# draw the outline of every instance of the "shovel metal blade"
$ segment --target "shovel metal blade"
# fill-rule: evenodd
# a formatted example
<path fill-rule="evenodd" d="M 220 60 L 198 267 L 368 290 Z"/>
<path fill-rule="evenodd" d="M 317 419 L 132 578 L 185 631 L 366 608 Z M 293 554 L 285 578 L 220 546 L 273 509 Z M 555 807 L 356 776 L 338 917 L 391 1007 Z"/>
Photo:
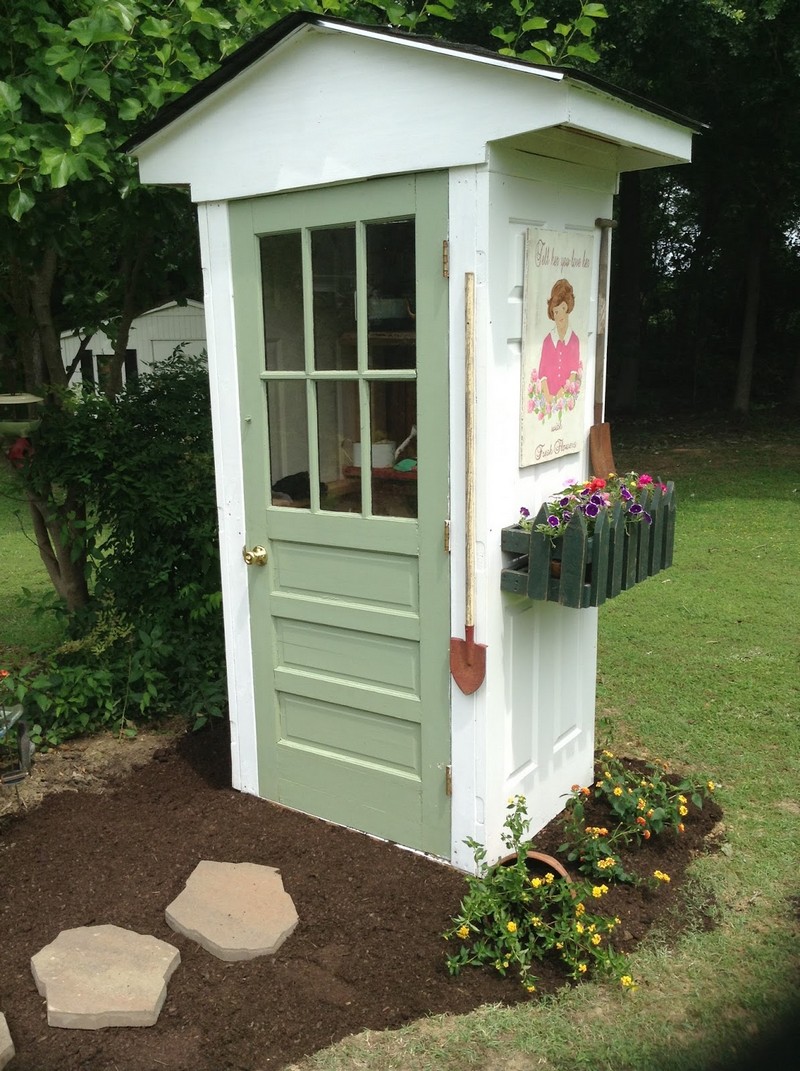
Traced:
<path fill-rule="evenodd" d="M 486 645 L 478 644 L 474 642 L 474 626 L 466 626 L 464 640 L 452 636 L 450 643 L 450 666 L 451 674 L 462 693 L 469 695 L 477 691 L 485 679 L 486 665 Z"/>

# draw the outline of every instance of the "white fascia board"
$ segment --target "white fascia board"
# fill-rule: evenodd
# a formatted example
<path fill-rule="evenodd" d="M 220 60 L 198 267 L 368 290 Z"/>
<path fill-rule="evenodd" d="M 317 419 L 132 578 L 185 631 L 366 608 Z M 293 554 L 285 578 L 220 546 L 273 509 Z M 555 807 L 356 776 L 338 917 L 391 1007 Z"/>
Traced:
<path fill-rule="evenodd" d="M 569 88 L 568 119 L 564 126 L 595 137 L 601 137 L 620 148 L 620 170 L 627 170 L 625 156 L 630 156 L 630 162 L 652 158 L 652 163 L 644 166 L 657 166 L 691 162 L 693 130 L 667 118 L 653 114 L 624 101 L 587 86 L 571 84 Z"/>
<path fill-rule="evenodd" d="M 455 48 L 434 45 L 430 40 L 421 40 L 410 36 L 406 39 L 400 40 L 372 30 L 368 27 L 352 26 L 346 27 L 328 22 L 323 19 L 317 25 L 329 32 L 347 33 L 379 41 L 383 43 L 395 44 L 405 48 L 411 48 L 451 58 L 467 59 L 471 62 L 508 69 L 534 76 L 561 82 L 565 76 L 562 71 L 538 67 L 523 67 L 520 63 L 509 60 L 499 55 L 485 55 L 474 52 L 460 52 Z"/>

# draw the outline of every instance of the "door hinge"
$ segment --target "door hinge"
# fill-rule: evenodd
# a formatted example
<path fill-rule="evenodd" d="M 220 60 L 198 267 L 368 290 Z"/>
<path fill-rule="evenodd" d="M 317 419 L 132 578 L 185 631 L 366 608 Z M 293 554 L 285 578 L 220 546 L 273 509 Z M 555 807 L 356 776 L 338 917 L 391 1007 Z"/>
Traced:
<path fill-rule="evenodd" d="M 443 539 L 444 552 L 450 554 L 450 520 L 446 519 L 444 522 Z"/>
<path fill-rule="evenodd" d="M 443 278 L 448 279 L 449 277 L 449 242 L 446 238 L 442 243 L 442 272 Z"/>
<path fill-rule="evenodd" d="M 452 766 L 448 764 L 445 768 L 445 792 L 447 797 L 452 797 Z"/>

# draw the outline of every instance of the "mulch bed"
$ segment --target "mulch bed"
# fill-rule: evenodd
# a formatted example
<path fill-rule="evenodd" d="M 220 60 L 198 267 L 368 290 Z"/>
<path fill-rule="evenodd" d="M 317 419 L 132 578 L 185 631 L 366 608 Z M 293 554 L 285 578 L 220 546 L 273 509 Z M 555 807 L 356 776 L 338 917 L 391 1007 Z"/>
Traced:
<path fill-rule="evenodd" d="M 227 734 L 218 730 L 184 736 L 113 790 L 102 794 L 79 792 L 48 797 L 37 809 L 0 823 L 0 1002 L 17 1049 L 14 1071 L 187 1071 L 257 1071 L 281 1067 L 356 1031 L 392 1029 L 434 1013 L 465 1013 L 485 1003 L 511 1003 L 528 998 L 518 983 L 488 971 L 469 970 L 453 980 L 446 971 L 442 935 L 465 890 L 463 875 L 428 859 L 231 790 Z M 63 929 L 109 922 L 166 940 L 180 949 L 182 963 L 172 979 L 159 1021 L 154 1027 L 81 1031 L 47 1027 L 45 1005 L 33 982 L 29 959 Z M 276 955 L 239 963 L 221 962 L 167 926 L 163 913 L 201 859 L 258 863 L 278 867 L 298 910 L 301 924 Z M 674 933 L 685 921 L 681 893 L 689 860 L 709 847 L 708 836 L 722 812 L 710 801 L 701 814 L 691 813 L 684 837 L 655 840 L 626 861 L 644 874 L 658 868 L 672 875 L 670 884 L 655 891 L 626 887 L 604 897 L 602 912 L 621 916 L 621 946 L 630 950 L 660 920 Z M 566 984 L 562 969 L 545 964 L 539 974 L 538 996 Z M 553 852 L 561 838 L 553 824 L 535 839 L 538 849 Z"/>

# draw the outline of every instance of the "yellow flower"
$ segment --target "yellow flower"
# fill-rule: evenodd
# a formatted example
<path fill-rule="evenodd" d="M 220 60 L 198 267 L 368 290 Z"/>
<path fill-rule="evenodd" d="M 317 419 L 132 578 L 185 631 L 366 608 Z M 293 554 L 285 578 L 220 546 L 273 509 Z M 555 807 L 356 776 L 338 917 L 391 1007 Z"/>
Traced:
<path fill-rule="evenodd" d="M 530 984 L 525 988 L 527 988 L 527 992 L 531 993 L 535 992 L 536 988 L 535 985 Z"/>
<path fill-rule="evenodd" d="M 517 930 L 517 925 L 514 921 L 509 921 L 506 926 L 508 932 L 514 934 Z"/>
<path fill-rule="evenodd" d="M 468 937 L 470 932 L 469 927 L 464 923 L 456 932 L 459 938 L 464 939 Z"/>
<path fill-rule="evenodd" d="M 602 936 L 598 933 L 593 934 L 591 939 L 591 943 L 596 946 L 600 944 L 602 940 Z"/>
<path fill-rule="evenodd" d="M 581 973 L 585 973 L 587 970 L 587 966 L 585 963 L 581 963 L 578 967 L 578 971 Z"/>
<path fill-rule="evenodd" d="M 596 782 L 596 787 L 600 789 L 604 788 L 604 781 L 601 780 Z"/>
<path fill-rule="evenodd" d="M 645 799 L 639 796 L 637 803 L 637 810 L 645 810 L 647 805 Z"/>
<path fill-rule="evenodd" d="M 562 950 L 564 946 L 562 942 L 558 941 L 560 942 L 556 942 L 555 946 L 557 950 Z"/>
<path fill-rule="evenodd" d="M 685 806 L 681 805 L 679 808 L 679 814 L 683 817 L 685 817 L 688 813 L 688 808 Z"/>
<path fill-rule="evenodd" d="M 613 794 L 618 797 L 622 795 L 623 791 L 621 787 L 620 786 L 616 786 L 613 790 Z"/>
<path fill-rule="evenodd" d="M 532 915 L 531 918 L 531 923 L 534 927 L 538 927 L 542 924 L 542 920 L 540 916 Z"/>
<path fill-rule="evenodd" d="M 655 870 L 653 876 L 660 881 L 665 883 L 669 883 L 671 879 L 669 875 L 659 870 Z"/>
<path fill-rule="evenodd" d="M 536 877 L 531 879 L 530 883 L 532 887 L 537 889 L 540 888 L 543 883 L 542 879 Z"/>
<path fill-rule="evenodd" d="M 684 795 L 680 795 L 676 798 L 678 799 L 679 803 L 685 804 L 687 803 L 687 799 Z"/>
<path fill-rule="evenodd" d="M 608 892 L 608 887 L 604 884 L 598 886 L 594 886 L 592 890 L 592 897 L 599 899 Z"/>
<path fill-rule="evenodd" d="M 625 988 L 629 988 L 633 987 L 633 978 L 629 975 L 623 975 L 620 979 L 621 985 Z"/>
<path fill-rule="evenodd" d="M 583 924 L 579 921 L 576 924 L 575 928 L 577 933 L 579 934 L 583 934 L 585 929 Z"/>
<path fill-rule="evenodd" d="M 584 903 L 579 903 L 575 909 L 576 916 L 580 917 L 580 916 L 584 914 L 586 909 Z"/>
<path fill-rule="evenodd" d="M 715 782 L 711 780 L 707 782 L 707 787 L 710 792 L 713 792 L 717 786 L 716 786 Z"/>
<path fill-rule="evenodd" d="M 611 751 L 607 750 L 603 750 L 602 755 L 605 757 L 609 758 L 613 758 L 615 756 L 614 755 Z"/>
<path fill-rule="evenodd" d="M 547 872 L 544 879 L 545 883 L 548 885 L 552 884 L 555 876 L 552 872 Z"/>

